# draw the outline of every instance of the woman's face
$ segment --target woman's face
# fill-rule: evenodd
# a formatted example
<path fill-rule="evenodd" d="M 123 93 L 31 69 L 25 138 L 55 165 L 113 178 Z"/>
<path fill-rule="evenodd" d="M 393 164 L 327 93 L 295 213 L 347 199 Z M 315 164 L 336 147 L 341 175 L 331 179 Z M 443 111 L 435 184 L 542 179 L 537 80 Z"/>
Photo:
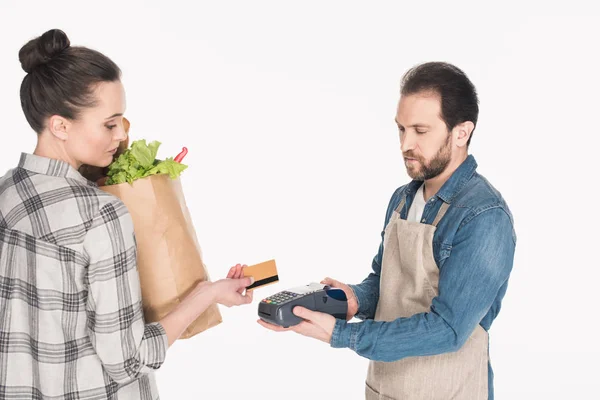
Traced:
<path fill-rule="evenodd" d="M 125 128 L 123 115 L 126 107 L 125 94 L 123 86 L 119 80 L 114 82 L 103 82 L 97 85 L 94 91 L 96 102 L 95 106 L 81 111 L 77 120 L 69 121 L 67 130 L 68 134 L 65 144 L 65 149 L 70 158 L 79 166 L 83 164 L 100 167 L 107 167 L 113 160 L 113 156 L 121 142 L 127 139 L 127 133 Z"/>

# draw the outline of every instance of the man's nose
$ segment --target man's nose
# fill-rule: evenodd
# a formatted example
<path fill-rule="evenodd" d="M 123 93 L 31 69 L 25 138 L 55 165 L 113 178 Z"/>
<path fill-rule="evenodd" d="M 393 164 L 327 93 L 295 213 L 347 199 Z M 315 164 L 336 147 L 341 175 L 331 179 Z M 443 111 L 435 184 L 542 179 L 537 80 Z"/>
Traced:
<path fill-rule="evenodd" d="M 404 153 L 415 148 L 415 145 L 416 141 L 414 135 L 413 135 L 408 132 L 406 132 L 401 136 L 400 140 L 401 144 L 401 149 L 402 153 Z"/>

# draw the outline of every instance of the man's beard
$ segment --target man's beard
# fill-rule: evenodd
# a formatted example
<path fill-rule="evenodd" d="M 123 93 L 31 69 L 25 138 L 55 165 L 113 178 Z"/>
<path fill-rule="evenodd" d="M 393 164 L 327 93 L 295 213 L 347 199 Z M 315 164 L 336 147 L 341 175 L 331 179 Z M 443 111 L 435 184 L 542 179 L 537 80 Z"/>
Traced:
<path fill-rule="evenodd" d="M 421 168 L 420 169 L 415 166 L 406 166 L 408 175 L 414 180 L 425 181 L 439 176 L 448 166 L 451 160 L 451 147 L 450 143 L 451 135 L 449 134 L 444 145 L 442 145 L 434 157 L 429 162 L 425 162 L 424 158 L 415 154 L 410 151 L 404 152 L 404 157 L 416 159 Z"/>

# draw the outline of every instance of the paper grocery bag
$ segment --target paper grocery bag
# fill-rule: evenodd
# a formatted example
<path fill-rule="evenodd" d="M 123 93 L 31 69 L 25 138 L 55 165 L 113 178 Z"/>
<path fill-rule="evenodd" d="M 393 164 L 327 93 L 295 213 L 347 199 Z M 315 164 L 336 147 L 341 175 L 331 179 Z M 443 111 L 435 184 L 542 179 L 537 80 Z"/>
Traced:
<path fill-rule="evenodd" d="M 123 201 L 132 217 L 137 245 L 137 261 L 141 287 L 144 312 L 146 322 L 157 322 L 167 314 L 195 287 L 198 282 L 210 280 L 206 267 L 202 260 L 202 254 L 184 197 L 180 179 L 173 180 L 167 175 L 156 175 L 134 181 L 133 184 L 126 183 L 99 187 L 101 189 L 116 196 Z M 212 305 L 184 331 L 181 338 L 189 338 L 222 322 L 222 318 L 217 305 Z M 82 165 L 78 172 L 91 181 L 104 181 L 109 168 Z M 127 149 L 129 142 L 129 137 L 119 145 L 114 160 Z M 129 135 L 130 123 L 124 116 L 123 121 L 124 129 Z"/>
<path fill-rule="evenodd" d="M 143 305 L 146 322 L 157 322 L 170 312 L 199 282 L 210 280 L 185 200 L 180 179 L 173 179 L 163 174 L 136 180 L 131 184 L 127 183 L 99 187 L 103 191 L 113 194 L 123 201 L 132 217 L 137 244 L 137 258 L 142 294 Z M 213 304 L 195 321 L 188 327 L 181 337 L 189 338 L 222 322 L 222 318 L 217 305 Z"/>

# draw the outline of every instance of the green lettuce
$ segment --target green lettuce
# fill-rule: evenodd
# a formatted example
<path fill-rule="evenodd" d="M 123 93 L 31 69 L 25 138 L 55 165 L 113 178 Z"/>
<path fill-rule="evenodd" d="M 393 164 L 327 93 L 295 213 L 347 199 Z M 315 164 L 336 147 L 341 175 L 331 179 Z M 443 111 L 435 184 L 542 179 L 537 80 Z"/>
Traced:
<path fill-rule="evenodd" d="M 160 144 L 157 140 L 146 145 L 146 140 L 142 139 L 133 142 L 129 148 L 123 152 L 120 156 L 109 165 L 107 176 L 106 185 L 113 185 L 127 182 L 131 184 L 135 180 L 149 176 L 159 174 L 167 174 L 173 179 L 177 178 L 188 166 L 174 161 L 172 157 L 162 160 L 156 158 Z"/>

